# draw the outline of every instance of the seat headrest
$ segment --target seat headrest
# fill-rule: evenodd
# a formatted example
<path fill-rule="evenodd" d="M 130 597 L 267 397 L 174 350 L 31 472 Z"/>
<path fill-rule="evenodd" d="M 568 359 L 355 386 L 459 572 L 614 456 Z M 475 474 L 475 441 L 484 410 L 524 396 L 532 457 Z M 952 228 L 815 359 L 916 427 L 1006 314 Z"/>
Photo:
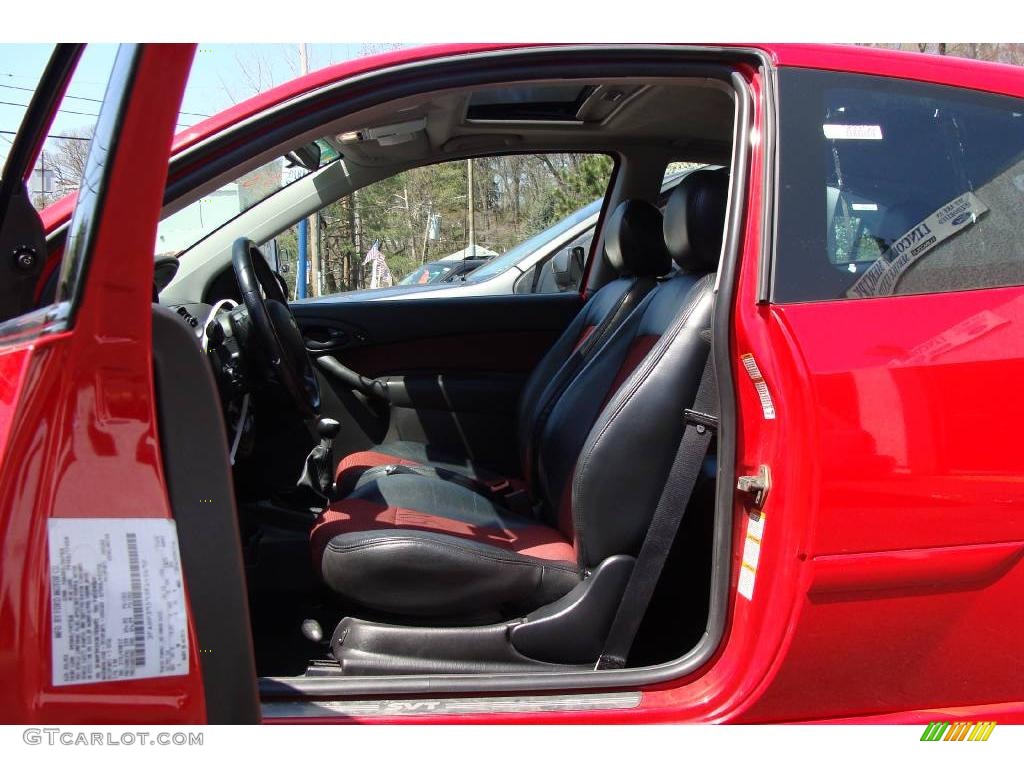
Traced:
<path fill-rule="evenodd" d="M 729 183 L 729 175 L 726 169 L 699 169 L 687 174 L 671 194 L 664 212 L 664 238 L 670 256 L 683 271 L 708 272 L 717 269 L 722 243 Z"/>
<path fill-rule="evenodd" d="M 671 267 L 671 259 L 666 248 L 662 232 L 663 222 L 661 212 L 653 204 L 640 200 L 625 200 L 616 207 L 606 224 L 605 252 L 611 266 L 622 275 L 637 276 L 660 276 L 668 272 Z"/>

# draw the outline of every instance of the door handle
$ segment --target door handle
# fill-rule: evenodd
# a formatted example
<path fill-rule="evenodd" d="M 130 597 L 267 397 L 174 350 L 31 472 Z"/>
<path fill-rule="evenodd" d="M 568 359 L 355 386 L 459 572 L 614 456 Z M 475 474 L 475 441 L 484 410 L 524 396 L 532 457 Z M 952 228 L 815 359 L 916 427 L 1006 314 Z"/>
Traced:
<path fill-rule="evenodd" d="M 350 334 L 343 330 L 335 328 L 314 328 L 304 332 L 305 344 L 308 350 L 314 352 L 326 352 L 340 349 L 348 345 L 351 339 Z"/>

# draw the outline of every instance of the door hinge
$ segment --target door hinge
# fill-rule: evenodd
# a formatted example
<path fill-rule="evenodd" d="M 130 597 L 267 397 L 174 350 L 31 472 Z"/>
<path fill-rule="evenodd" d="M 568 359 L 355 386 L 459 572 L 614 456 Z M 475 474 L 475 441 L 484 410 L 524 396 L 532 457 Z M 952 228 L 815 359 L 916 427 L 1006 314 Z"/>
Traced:
<path fill-rule="evenodd" d="M 761 464 L 757 475 L 746 475 L 738 477 L 737 490 L 749 495 L 751 505 L 758 510 L 762 509 L 771 485 L 770 470 L 767 465 Z"/>

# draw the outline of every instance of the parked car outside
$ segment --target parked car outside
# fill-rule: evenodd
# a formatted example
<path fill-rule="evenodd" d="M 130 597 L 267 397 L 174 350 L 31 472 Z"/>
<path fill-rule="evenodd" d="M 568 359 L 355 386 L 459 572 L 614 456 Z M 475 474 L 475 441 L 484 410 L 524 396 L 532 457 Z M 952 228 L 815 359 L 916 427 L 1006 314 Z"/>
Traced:
<path fill-rule="evenodd" d="M 485 263 L 488 259 L 482 258 L 464 258 L 458 260 L 429 262 L 411 273 L 396 284 L 400 286 L 419 286 L 440 283 L 451 283 L 461 277 L 465 276 Z"/>

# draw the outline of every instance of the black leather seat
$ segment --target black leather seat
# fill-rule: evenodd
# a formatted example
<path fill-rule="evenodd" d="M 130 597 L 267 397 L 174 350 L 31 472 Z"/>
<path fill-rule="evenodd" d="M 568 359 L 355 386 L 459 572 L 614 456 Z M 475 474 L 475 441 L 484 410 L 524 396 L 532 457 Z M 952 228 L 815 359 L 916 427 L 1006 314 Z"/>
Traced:
<path fill-rule="evenodd" d="M 495 615 L 520 616 L 565 594 L 604 560 L 619 555 L 637 555 L 683 429 L 682 410 L 692 404 L 709 348 L 715 267 L 720 253 L 728 180 L 725 171 L 699 170 L 688 176 L 673 193 L 666 209 L 663 241 L 680 270 L 645 294 L 554 394 L 549 384 L 537 385 L 544 416 L 523 434 L 533 470 L 525 485 L 533 504 L 533 515 L 504 503 L 502 494 L 426 471 L 377 471 L 355 484 L 353 493 L 325 510 L 312 533 L 313 564 L 331 590 L 357 603 L 395 615 L 446 619 Z M 593 316 L 586 312 L 551 352 L 565 366 Z M 537 404 L 527 402 L 523 409 L 530 413 Z"/>

